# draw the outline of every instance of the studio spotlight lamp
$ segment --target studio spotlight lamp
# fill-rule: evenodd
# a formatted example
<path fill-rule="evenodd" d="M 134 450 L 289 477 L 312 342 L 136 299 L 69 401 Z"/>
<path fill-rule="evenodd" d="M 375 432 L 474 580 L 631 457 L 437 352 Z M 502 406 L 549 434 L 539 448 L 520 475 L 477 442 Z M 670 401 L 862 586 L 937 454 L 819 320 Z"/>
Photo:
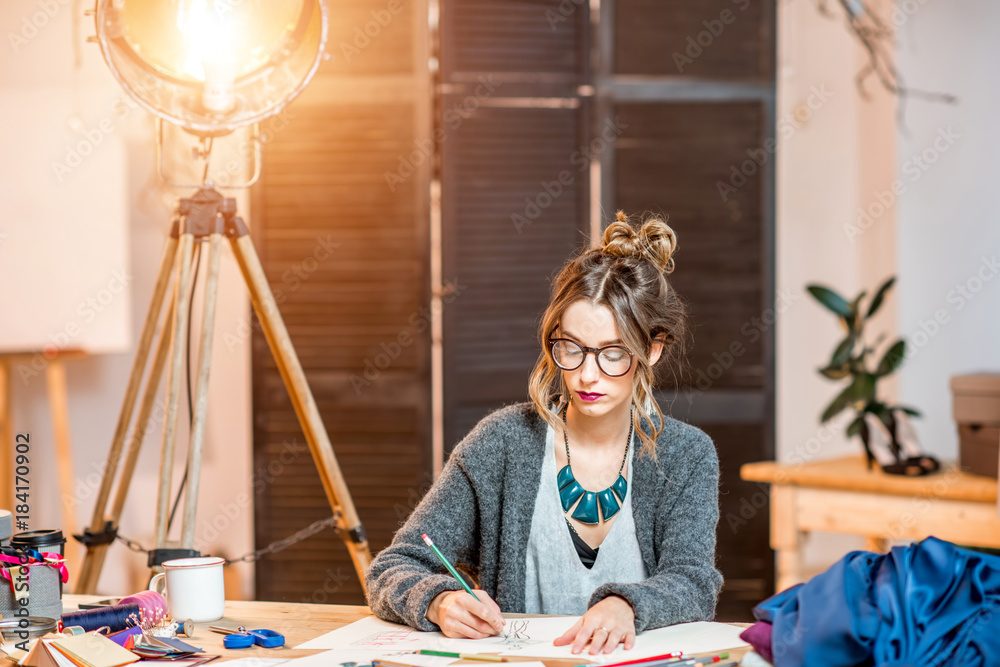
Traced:
<path fill-rule="evenodd" d="M 327 31 L 326 10 L 321 0 L 95 0 L 96 40 L 114 77 L 132 98 L 156 117 L 158 166 L 162 178 L 163 123 L 168 123 L 198 137 L 206 167 L 196 193 L 179 201 L 160 265 L 90 525 L 78 539 L 88 547 L 75 592 L 94 594 L 108 546 L 117 538 L 118 525 L 164 369 L 167 373 L 154 548 L 149 553 L 150 568 L 172 558 L 199 555 L 193 547 L 222 240 L 229 240 L 262 329 L 288 391 L 315 462 L 340 533 L 350 553 L 361 583 L 371 558 L 366 538 L 314 399 L 243 220 L 236 215 L 236 201 L 219 193 L 207 178 L 213 140 L 248 125 L 255 140 L 255 164 L 251 184 L 259 171 L 258 122 L 281 111 L 308 84 L 322 59 Z M 194 389 L 180 540 L 168 542 L 170 497 L 181 380 L 189 320 L 196 243 L 208 249 L 196 382 Z M 110 512 L 106 509 L 114 486 L 115 493 Z M 147 376 L 140 401 L 142 377 Z"/>
<path fill-rule="evenodd" d="M 96 10 L 97 40 L 113 76 L 136 101 L 160 119 L 201 136 L 219 136 L 279 113 L 308 83 L 319 65 L 326 36 L 326 14 L 322 3 L 316 0 L 98 0 Z"/>

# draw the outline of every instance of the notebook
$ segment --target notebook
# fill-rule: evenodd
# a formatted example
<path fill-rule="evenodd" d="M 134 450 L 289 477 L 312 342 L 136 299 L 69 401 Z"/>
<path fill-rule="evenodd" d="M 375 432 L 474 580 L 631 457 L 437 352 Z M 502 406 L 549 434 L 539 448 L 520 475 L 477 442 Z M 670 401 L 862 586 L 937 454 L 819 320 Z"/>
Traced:
<path fill-rule="evenodd" d="M 110 640 L 106 637 L 95 633 L 85 633 L 85 634 L 44 641 L 49 653 L 55 653 L 50 649 L 55 648 L 80 667 L 118 667 L 140 660 L 139 656 Z M 54 659 L 61 664 L 57 655 L 52 655 Z"/>

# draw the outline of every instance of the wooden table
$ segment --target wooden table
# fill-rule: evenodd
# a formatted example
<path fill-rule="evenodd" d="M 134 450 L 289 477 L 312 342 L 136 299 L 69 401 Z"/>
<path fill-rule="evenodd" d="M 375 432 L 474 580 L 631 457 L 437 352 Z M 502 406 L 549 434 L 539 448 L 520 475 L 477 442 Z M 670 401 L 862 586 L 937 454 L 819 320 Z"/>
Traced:
<path fill-rule="evenodd" d="M 227 601 L 225 616 L 217 622 L 196 624 L 190 643 L 204 649 L 207 654 L 222 656 L 219 660 L 207 663 L 211 666 L 227 659 L 252 656 L 291 659 L 320 653 L 322 650 L 308 649 L 298 650 L 291 648 L 330 631 L 368 616 L 371 612 L 367 606 L 356 606 L 255 601 Z M 255 646 L 245 649 L 226 649 L 223 645 L 224 635 L 209 630 L 210 625 L 237 627 L 241 625 L 248 629 L 267 628 L 283 634 L 287 640 L 284 648 L 268 649 Z M 90 595 L 63 595 L 64 611 L 74 611 L 80 603 L 99 600 L 106 596 Z M 582 654 L 580 659 L 543 659 L 547 667 L 569 667 L 589 662 Z M 730 650 L 734 660 L 741 659 L 747 648 Z M 466 661 L 459 661 L 454 664 L 482 666 L 489 663 Z M 531 661 L 529 657 L 512 657 L 510 661 Z M 523 614 L 504 614 L 508 617 L 526 616 Z"/>
<path fill-rule="evenodd" d="M 860 535 L 866 538 L 866 549 L 885 552 L 889 539 L 919 540 L 931 535 L 962 545 L 1000 548 L 1000 517 L 997 513 L 997 480 L 960 472 L 953 464 L 943 466 L 942 471 L 922 477 L 889 476 L 878 469 L 869 472 L 862 457 L 847 457 L 807 463 L 783 464 L 764 462 L 745 464 L 741 469 L 742 479 L 770 485 L 771 547 L 777 551 L 776 588 L 780 591 L 804 580 L 802 569 L 802 546 L 805 535 L 813 531 Z M 753 498 L 747 500 L 754 508 L 758 505 Z"/>

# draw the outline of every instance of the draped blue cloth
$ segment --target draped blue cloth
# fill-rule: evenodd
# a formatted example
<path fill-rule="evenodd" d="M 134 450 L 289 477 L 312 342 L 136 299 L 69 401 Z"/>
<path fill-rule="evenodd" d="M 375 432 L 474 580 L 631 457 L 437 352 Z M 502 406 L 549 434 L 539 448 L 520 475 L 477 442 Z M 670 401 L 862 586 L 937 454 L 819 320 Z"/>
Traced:
<path fill-rule="evenodd" d="M 892 549 L 888 555 L 856 550 L 807 583 L 796 585 L 760 603 L 754 610 L 755 618 L 773 623 L 772 644 L 775 667 L 874 665 L 880 667 L 920 666 L 991 667 L 1000 665 L 1000 557 L 966 550 L 932 536 L 920 542 Z"/>

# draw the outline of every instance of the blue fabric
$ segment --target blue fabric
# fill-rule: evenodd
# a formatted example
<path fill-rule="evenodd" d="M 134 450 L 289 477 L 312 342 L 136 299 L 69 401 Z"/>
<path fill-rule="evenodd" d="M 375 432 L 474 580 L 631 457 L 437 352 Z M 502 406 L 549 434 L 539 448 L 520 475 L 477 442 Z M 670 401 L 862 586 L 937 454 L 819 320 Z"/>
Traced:
<path fill-rule="evenodd" d="M 826 571 L 805 584 L 796 585 L 762 602 L 754 611 L 756 618 L 773 623 L 772 644 L 775 667 L 875 665 L 879 667 L 925 666 L 986 667 L 1000 665 L 1000 557 L 965 550 L 931 536 L 921 542 L 904 547 L 895 547 L 886 555 L 860 551 L 850 553 Z"/>

